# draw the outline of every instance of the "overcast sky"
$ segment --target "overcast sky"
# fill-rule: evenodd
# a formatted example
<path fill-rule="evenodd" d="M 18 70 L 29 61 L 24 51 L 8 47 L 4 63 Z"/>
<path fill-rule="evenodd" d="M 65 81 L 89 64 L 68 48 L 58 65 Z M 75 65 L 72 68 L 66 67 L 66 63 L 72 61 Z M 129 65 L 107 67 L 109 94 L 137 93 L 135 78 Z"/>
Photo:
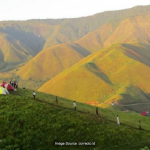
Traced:
<path fill-rule="evenodd" d="M 54 19 L 61 18 L 75 18 L 79 17 L 92 15 L 100 12 L 112 10 L 117 10 L 129 8 L 139 5 L 150 5 L 150 0 L 0 0 L 0 20 L 20 20 L 35 19 L 39 19 L 56 18 Z"/>

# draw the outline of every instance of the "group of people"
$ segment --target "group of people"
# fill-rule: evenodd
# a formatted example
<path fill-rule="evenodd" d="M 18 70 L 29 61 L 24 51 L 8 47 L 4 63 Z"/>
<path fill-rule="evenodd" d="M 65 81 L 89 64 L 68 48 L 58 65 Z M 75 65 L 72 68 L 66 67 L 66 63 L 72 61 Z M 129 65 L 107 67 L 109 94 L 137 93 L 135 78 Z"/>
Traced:
<path fill-rule="evenodd" d="M 36 93 L 37 92 L 33 91 L 33 99 L 37 98 L 36 97 Z M 76 110 L 76 102 L 75 101 L 73 102 L 74 110 Z M 58 104 L 58 100 L 57 95 L 55 100 L 56 104 Z"/>
<path fill-rule="evenodd" d="M 118 115 L 117 116 L 117 124 L 120 125 L 120 121 Z M 96 107 L 96 115 L 99 116 L 98 109 L 98 107 Z"/>
<path fill-rule="evenodd" d="M 73 104 L 74 109 L 76 112 L 76 101 L 74 101 Z M 120 122 L 118 114 L 117 117 L 117 124 L 120 125 Z M 34 100 L 36 96 L 36 92 L 34 91 L 33 91 L 33 96 Z M 96 115 L 99 116 L 98 109 L 98 107 L 96 107 Z M 139 120 L 139 130 L 141 130 L 141 122 Z M 58 104 L 58 100 L 57 95 L 55 100 L 56 104 Z"/>
<path fill-rule="evenodd" d="M 76 101 L 74 101 L 73 104 L 74 109 L 76 112 Z M 37 92 L 33 91 L 33 97 L 35 100 L 36 93 Z M 96 115 L 99 116 L 98 109 L 98 107 L 96 107 Z M 120 125 L 120 123 L 118 115 L 117 116 L 117 124 Z M 55 100 L 56 104 L 58 104 L 58 100 L 57 95 Z"/>
<path fill-rule="evenodd" d="M 18 88 L 18 84 L 15 80 L 14 82 L 10 81 L 10 83 L 16 90 Z"/>
<path fill-rule="evenodd" d="M 73 104 L 74 109 L 76 112 L 76 101 L 74 101 Z M 117 124 L 120 125 L 120 122 L 118 114 L 117 117 Z M 33 91 L 33 97 L 35 100 L 36 93 L 37 92 Z M 96 115 L 99 116 L 98 109 L 98 107 L 96 107 Z M 141 130 L 141 122 L 139 120 L 139 130 Z M 58 100 L 57 95 L 55 100 L 56 104 L 58 104 Z"/>
<path fill-rule="evenodd" d="M 76 102 L 75 101 L 73 102 L 74 110 L 76 110 Z M 55 100 L 56 104 L 58 104 L 58 100 L 57 95 Z"/>
<path fill-rule="evenodd" d="M 74 109 L 76 112 L 76 101 L 74 101 L 73 104 Z M 120 121 L 118 115 L 117 116 L 117 124 L 120 125 Z M 96 115 L 99 116 L 98 109 L 98 107 L 96 107 Z M 58 104 L 58 100 L 56 95 L 55 103 L 56 101 L 56 104 Z"/>

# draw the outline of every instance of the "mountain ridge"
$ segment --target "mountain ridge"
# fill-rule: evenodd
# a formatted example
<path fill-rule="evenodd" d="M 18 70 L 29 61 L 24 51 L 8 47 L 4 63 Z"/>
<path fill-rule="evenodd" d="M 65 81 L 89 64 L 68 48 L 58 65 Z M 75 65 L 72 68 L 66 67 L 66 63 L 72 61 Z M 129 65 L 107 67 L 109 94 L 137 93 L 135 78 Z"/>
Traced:
<path fill-rule="evenodd" d="M 78 18 L 72 19 L 60 19 L 56 20 L 52 19 L 44 20 L 38 20 L 16 21 L 0 21 L 0 32 L 1 32 L 10 36 L 14 38 L 21 43 L 24 43 L 23 46 L 28 52 L 31 48 L 33 52 L 31 53 L 32 57 L 30 59 L 33 57 L 40 51 L 56 44 L 72 42 L 74 42 L 81 38 L 90 32 L 95 30 L 99 28 L 101 26 L 107 23 L 112 22 L 115 20 L 115 24 L 117 24 L 123 19 L 130 17 L 147 14 L 150 13 L 150 6 L 137 6 L 139 7 L 134 7 L 130 9 L 114 11 L 105 12 L 94 15 L 87 17 Z M 23 63 L 24 61 L 20 62 Z M 5 61 L 2 62 L 5 63 Z"/>
<path fill-rule="evenodd" d="M 112 23 L 106 24 L 100 27 L 96 30 L 92 32 L 89 32 L 89 33 L 73 43 L 59 44 L 53 47 L 53 51 L 57 51 L 58 47 L 63 50 L 66 51 L 66 57 L 69 50 L 74 49 L 74 50 L 79 52 L 80 53 L 85 53 L 87 54 L 82 57 L 89 55 L 94 52 L 98 51 L 104 48 L 113 44 L 117 44 L 121 43 L 132 44 L 132 46 L 134 42 L 136 47 L 136 43 L 143 44 L 143 49 L 147 44 L 148 48 L 150 44 L 150 25 L 150 15 L 143 15 L 145 16 L 140 16 L 132 18 L 128 18 L 122 21 L 116 26 Z M 26 70 L 28 70 L 27 67 L 22 67 L 18 73 L 16 73 L 22 77 L 23 77 L 23 73 Z M 53 69 L 54 75 L 56 75 L 61 71 L 62 71 L 67 68 L 66 67 L 62 67 L 59 71 L 55 72 L 55 69 Z M 50 61 L 47 61 L 47 65 L 48 63 L 50 68 L 55 65 Z M 36 73 L 32 75 L 32 78 L 37 78 L 37 71 L 34 72 Z M 79 58 L 77 62 L 77 60 L 73 63 L 72 63 L 67 67 L 70 67 L 79 61 Z M 40 61 L 40 54 L 41 54 L 46 51 L 42 51 L 44 52 L 39 53 L 37 62 Z M 41 64 L 41 69 L 42 71 L 44 67 L 43 64 L 45 63 Z M 62 64 L 64 60 L 60 61 L 60 65 Z M 37 63 L 34 63 L 35 67 L 32 65 L 35 68 L 37 65 Z M 50 69 L 48 67 L 43 70 L 48 70 Z M 73 56 L 72 54 L 72 59 L 77 59 Z M 48 72 L 47 76 L 52 77 L 54 76 L 49 76 Z M 23 68 L 26 68 L 24 71 L 23 70 Z M 37 58 L 35 56 L 34 60 Z M 28 75 L 29 79 L 30 75 Z M 21 75 L 20 72 L 22 72 L 22 73 Z M 29 61 L 32 62 L 32 61 L 33 60 Z M 45 74 L 42 75 L 45 76 Z M 45 55 L 46 57 L 46 52 Z M 26 63 L 25 66 L 27 65 Z"/>

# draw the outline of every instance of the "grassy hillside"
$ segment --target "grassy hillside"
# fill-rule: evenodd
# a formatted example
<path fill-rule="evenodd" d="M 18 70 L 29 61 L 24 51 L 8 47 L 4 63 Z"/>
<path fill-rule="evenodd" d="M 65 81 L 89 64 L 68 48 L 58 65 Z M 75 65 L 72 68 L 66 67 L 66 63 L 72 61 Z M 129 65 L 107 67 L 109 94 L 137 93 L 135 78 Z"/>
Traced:
<path fill-rule="evenodd" d="M 139 16 L 132 18 L 130 18 L 126 19 L 119 23 L 118 27 L 116 29 L 110 37 L 105 41 L 104 46 L 107 46 L 116 43 L 137 43 L 137 42 L 149 44 L 150 42 L 150 31 L 149 33 L 150 28 L 149 23 L 150 25 L 150 16 L 149 14 L 144 16 Z"/>
<path fill-rule="evenodd" d="M 53 77 L 62 71 L 66 69 L 79 61 L 83 58 L 92 53 L 102 48 L 103 46 L 104 41 L 109 37 L 112 32 L 112 24 L 106 24 L 97 30 L 93 32 L 91 32 L 82 38 L 77 41 L 73 43 L 63 44 L 58 44 L 42 51 L 22 67 L 20 69 L 17 73 L 22 79 L 34 79 L 32 80 L 40 79 L 51 78 Z"/>
<path fill-rule="evenodd" d="M 5 47 L 1 44 L 0 48 L 3 54 L 0 53 L 0 57 L 5 58 L 1 60 L 0 72 L 1 71 L 9 70 L 14 68 L 16 64 L 10 63 L 11 62 L 16 62 L 20 63 L 25 62 L 26 58 L 30 59 L 34 56 L 40 51 L 48 48 L 54 45 L 62 43 L 74 42 L 81 38 L 90 32 L 94 31 L 98 29 L 105 24 L 113 23 L 113 28 L 115 28 L 121 21 L 130 17 L 134 17 L 142 15 L 146 15 L 150 13 L 150 6 L 140 6 L 129 9 L 117 11 L 113 11 L 100 13 L 92 16 L 73 19 L 53 19 L 39 20 L 17 21 L 4 21 L 0 22 L 0 36 L 4 35 L 8 37 L 6 42 L 4 37 L 2 38 L 0 43 L 5 43 Z M 86 46 L 86 41 L 81 42 L 81 46 L 86 47 L 86 48 L 90 46 L 89 51 L 92 52 L 99 49 L 102 45 L 103 39 L 105 39 L 109 33 L 105 32 L 104 38 L 99 35 L 91 35 L 95 40 L 87 45 Z M 12 55 L 14 59 L 12 59 L 7 55 L 11 56 Z M 9 59 L 9 64 L 6 59 Z"/>
<path fill-rule="evenodd" d="M 134 17 L 130 17 L 121 21 L 117 24 L 113 21 L 111 23 L 107 23 L 102 26 L 98 29 L 94 31 L 90 32 L 86 35 L 82 37 L 82 38 L 75 42 L 76 43 L 88 50 L 88 51 L 93 52 L 100 50 L 100 49 L 113 44 L 124 43 L 132 43 L 130 44 L 139 43 L 150 44 L 150 26 L 149 28 L 150 20 L 150 15 L 148 14 L 146 15 L 138 16 Z"/>
<path fill-rule="evenodd" d="M 101 49 L 104 45 L 104 43 L 114 31 L 115 30 L 114 23 L 108 23 L 110 24 L 105 24 L 98 29 L 94 31 L 90 32 L 86 35 L 84 36 L 80 39 L 75 42 L 75 43 L 79 45 L 87 50 L 92 53 Z"/>
<path fill-rule="evenodd" d="M 41 79 L 52 78 L 63 70 L 64 70 L 76 63 L 89 54 L 89 52 L 82 48 L 76 45 L 72 44 L 58 44 L 58 45 L 50 47 L 49 49 L 46 49 L 41 52 L 35 57 L 21 68 L 17 73 L 17 75 L 21 76 L 22 79 Z"/>
<path fill-rule="evenodd" d="M 0 31 L 0 63 L 1 61 L 0 67 L 0 71 L 2 72 L 11 70 L 18 64 L 22 64 L 20 63 L 26 62 L 28 61 L 40 51 L 44 42 L 43 40 L 38 37 L 37 37 L 32 34 L 22 33 L 24 35 L 22 35 L 18 38 L 14 36 L 15 35 L 18 34 L 16 33 L 13 35 L 5 33 L 6 32 L 1 32 L 1 29 Z"/>
<path fill-rule="evenodd" d="M 150 84 L 148 83 L 150 71 L 149 65 L 150 67 L 149 56 L 150 52 L 148 47 L 144 47 L 137 44 L 133 45 L 129 44 L 123 45 L 119 44 L 117 45 L 113 45 L 102 50 L 103 51 L 96 52 L 90 55 L 82 60 L 78 63 L 53 78 L 41 87 L 39 91 L 52 94 L 57 95 L 81 102 L 89 103 L 104 107 L 110 106 L 111 101 L 115 101 L 116 103 L 123 102 L 131 103 L 145 102 L 149 102 Z M 134 45 L 138 45 L 135 48 Z M 143 50 L 141 53 L 141 48 Z"/>
<path fill-rule="evenodd" d="M 81 103 L 77 103 L 77 111 L 74 111 L 72 105 L 73 101 L 68 100 L 58 97 L 58 104 L 55 104 L 55 96 L 51 95 L 47 95 L 42 93 L 37 92 L 37 96 L 36 100 L 33 100 L 32 95 L 32 91 L 25 89 L 26 90 L 20 89 L 16 92 L 13 92 L 9 95 L 0 95 L 0 137 L 0 147 L 2 150 L 19 149 L 23 150 L 28 149 L 32 150 L 39 149 L 68 149 L 72 150 L 79 149 L 87 149 L 92 150 L 96 149 L 115 150 L 115 149 L 122 150 L 127 150 L 140 149 L 146 146 L 150 147 L 150 139 L 149 141 L 150 129 L 148 124 L 150 117 L 144 117 L 136 113 L 127 113 L 99 108 L 100 117 L 95 116 L 95 107 Z M 70 146 L 56 146 L 54 142 L 95 142 L 95 146 L 86 146 L 82 145 Z M 121 125 L 118 126 L 116 123 L 116 115 L 118 114 L 120 118 Z M 142 131 L 138 130 L 138 121 L 140 120 L 142 124 Z"/>
<path fill-rule="evenodd" d="M 10 36 L 9 35 L 0 33 L 0 42 L 1 40 L 0 45 L 0 67 L 1 71 L 3 69 L 9 69 L 8 67 L 14 66 L 22 62 L 25 62 L 32 58 L 32 57 L 35 52 L 34 52 L 28 47 L 24 47 L 24 44 Z"/>
<path fill-rule="evenodd" d="M 17 73 L 21 78 L 26 79 L 33 78 L 31 79 L 44 78 L 52 78 L 63 70 L 64 70 L 81 60 L 81 57 L 79 60 L 77 57 L 78 54 L 74 54 L 75 51 L 79 52 L 77 53 L 82 53 L 82 58 L 109 45 L 113 44 L 124 43 L 129 44 L 129 43 L 133 45 L 137 43 L 144 44 L 144 45 L 143 49 L 148 46 L 149 48 L 150 42 L 149 44 L 150 38 L 150 26 L 149 28 L 150 20 L 150 15 L 144 15 L 142 16 L 135 17 L 133 18 L 129 18 L 122 21 L 117 25 L 113 22 L 105 24 L 98 29 L 89 33 L 78 40 L 76 42 L 67 44 L 60 44 L 56 45 L 44 50 L 40 53 L 28 63 L 20 69 L 21 70 Z M 65 52 L 65 56 L 61 54 Z M 143 51 L 141 46 L 140 50 Z M 43 74 L 39 74 L 40 71 Z M 69 55 L 69 53 L 71 53 L 70 57 Z M 70 58 L 71 58 L 72 61 L 70 61 Z M 66 63 L 67 61 L 67 65 L 65 65 Z M 59 48 L 59 53 L 58 51 Z M 57 58 L 57 63 L 56 61 Z"/>
<path fill-rule="evenodd" d="M 47 78 L 51 78 L 53 77 L 63 70 L 64 70 L 69 67 L 76 63 L 84 57 L 93 52 L 97 51 L 101 49 L 107 45 L 109 45 L 113 43 L 133 43 L 131 44 L 138 42 L 143 43 L 149 45 L 150 38 L 149 37 L 149 25 L 149 15 L 148 15 L 143 18 L 143 16 L 136 17 L 131 19 L 130 18 L 121 22 L 118 26 L 114 27 L 114 23 L 108 24 L 106 24 L 99 28 L 99 29 L 89 33 L 74 43 L 66 44 L 60 44 L 56 45 L 44 50 L 40 53 L 33 59 L 20 69 L 17 73 L 21 78 L 26 79 L 32 78 L 33 79 L 42 78 L 40 79 Z M 83 57 L 78 58 L 78 54 L 75 54 L 76 51 L 82 54 Z M 41 74 L 38 73 L 41 72 Z"/>
<path fill-rule="evenodd" d="M 71 99 L 103 107 L 107 107 L 113 101 L 123 105 L 127 103 L 133 104 L 131 103 L 149 102 L 149 96 L 150 88 L 148 83 L 149 65 L 150 55 L 149 51 L 150 45 L 150 27 L 149 29 L 150 17 L 149 6 L 135 8 L 117 11 L 106 12 L 87 17 L 73 19 L 39 20 L 17 21 L 6 21 L 0 22 L 0 36 L 1 40 L 0 47 L 0 72 L 8 71 L 14 69 L 12 72 L 0 73 L 0 80 L 10 79 L 18 78 L 21 83 L 25 86 L 35 89 L 39 87 L 49 79 L 52 79 L 42 87 L 40 89 L 41 91 L 59 95 Z M 71 68 L 57 76 L 56 75 L 70 66 Z M 140 107 L 134 107 L 133 110 L 138 110 L 143 111 Z M 88 54 L 101 50 L 103 51 L 90 55 Z M 129 106 L 124 106 L 120 108 L 125 110 Z M 28 63 L 21 67 L 21 65 L 26 62 Z M 113 44 L 116 44 L 116 46 L 109 46 Z M 83 59 L 83 58 L 89 55 L 87 58 Z M 23 80 L 29 80 L 27 82 Z"/>

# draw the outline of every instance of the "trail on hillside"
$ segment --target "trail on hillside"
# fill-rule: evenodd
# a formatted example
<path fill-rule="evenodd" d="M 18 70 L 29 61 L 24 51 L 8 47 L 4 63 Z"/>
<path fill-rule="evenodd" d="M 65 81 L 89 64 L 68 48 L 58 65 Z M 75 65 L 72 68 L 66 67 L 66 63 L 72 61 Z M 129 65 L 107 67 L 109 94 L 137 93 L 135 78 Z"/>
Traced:
<path fill-rule="evenodd" d="M 150 102 L 142 102 L 144 103 L 140 103 L 128 104 L 115 104 L 113 105 L 122 106 L 132 106 L 144 104 L 149 104 Z M 101 103 L 104 104 L 109 104 L 107 103 Z"/>
<path fill-rule="evenodd" d="M 132 106 L 144 104 L 149 104 L 150 102 L 144 102 L 142 103 L 129 104 L 117 104 L 115 105 L 122 106 Z"/>
<path fill-rule="evenodd" d="M 95 114 L 96 115 L 89 113 L 91 112 L 86 112 L 78 110 L 75 110 L 80 113 L 89 115 L 93 117 L 97 117 L 96 118 L 98 117 L 106 121 L 108 121 L 112 123 L 116 124 L 116 121 L 111 120 L 106 117 L 116 117 L 116 116 L 111 110 L 109 111 L 113 114 L 111 115 L 105 115 L 103 114 L 98 116 Z M 74 109 L 63 107 L 62 106 L 50 103 L 48 103 L 48 102 L 37 99 L 34 100 L 40 103 L 44 103 L 58 108 L 66 110 L 66 109 L 70 111 L 74 111 Z M 120 123 L 122 124 L 118 126 L 123 126 L 127 127 L 131 129 L 139 130 L 139 128 L 137 127 L 132 126 L 127 124 L 123 122 L 124 123 Z M 150 132 L 150 131 L 142 128 L 143 129 L 139 131 L 141 131 Z M 130 121 L 129 121 L 130 123 L 132 122 Z M 92 125 L 91 123 L 90 125 Z"/>

